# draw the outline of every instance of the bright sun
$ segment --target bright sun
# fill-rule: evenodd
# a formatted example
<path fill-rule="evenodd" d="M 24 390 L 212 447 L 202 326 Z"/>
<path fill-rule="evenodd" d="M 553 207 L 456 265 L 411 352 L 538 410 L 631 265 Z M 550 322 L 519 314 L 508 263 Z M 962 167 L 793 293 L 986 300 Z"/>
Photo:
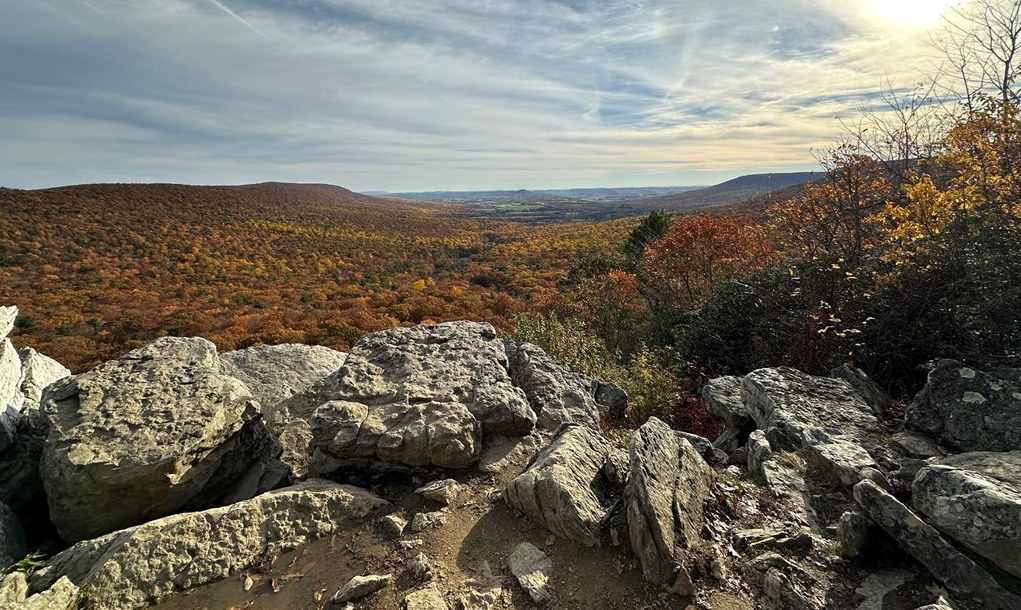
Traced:
<path fill-rule="evenodd" d="M 963 4 L 967 0 L 867 0 L 868 4 L 880 15 L 890 20 L 903 25 L 921 27 L 929 26 L 935 24 L 943 14 L 951 7 Z"/>

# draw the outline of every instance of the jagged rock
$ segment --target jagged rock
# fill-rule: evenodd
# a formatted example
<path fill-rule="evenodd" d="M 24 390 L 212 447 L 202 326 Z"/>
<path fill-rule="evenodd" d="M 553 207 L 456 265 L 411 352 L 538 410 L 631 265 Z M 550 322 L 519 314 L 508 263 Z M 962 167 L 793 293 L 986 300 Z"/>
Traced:
<path fill-rule="evenodd" d="M 480 471 L 493 474 L 497 474 L 511 468 L 524 466 L 537 454 L 543 445 L 544 439 L 538 432 L 534 432 L 524 437 L 505 437 L 501 435 L 494 435 L 487 438 L 484 449 L 477 466 Z"/>
<path fill-rule="evenodd" d="M 759 369 L 742 379 L 742 397 L 745 405 L 760 430 L 775 428 L 787 448 L 801 448 L 805 443 L 805 436 L 812 428 L 835 429 L 857 444 L 865 444 L 881 431 L 879 423 L 869 407 L 846 380 L 812 376 L 788 367 Z"/>
<path fill-rule="evenodd" d="M 71 375 L 71 371 L 55 360 L 44 355 L 29 347 L 25 347 L 17 352 L 22 366 L 22 382 L 20 388 L 25 398 L 25 408 L 35 409 L 40 406 L 43 390 L 53 382 Z"/>
<path fill-rule="evenodd" d="M 22 525 L 11 508 L 0 502 L 0 572 L 7 568 L 24 557 L 26 552 L 26 542 L 25 533 Z"/>
<path fill-rule="evenodd" d="M 942 538 L 934 528 L 923 521 L 892 495 L 871 481 L 865 480 L 854 486 L 853 493 L 854 499 L 865 515 L 894 539 L 952 593 L 963 600 L 973 600 L 991 610 L 1010 610 L 1021 606 L 1021 598 L 1004 590 L 993 578 L 970 559 Z"/>
<path fill-rule="evenodd" d="M 820 429 L 812 429 L 805 434 L 805 449 L 809 459 L 837 478 L 844 486 L 849 487 L 866 478 L 875 481 L 885 488 L 888 484 L 878 470 L 875 462 L 866 450 L 838 434 L 830 434 Z"/>
<path fill-rule="evenodd" d="M 8 608 L 25 600 L 28 593 L 28 584 L 24 573 L 16 571 L 6 574 L 0 581 L 0 608 Z"/>
<path fill-rule="evenodd" d="M 821 610 L 822 605 L 815 601 L 811 596 L 800 589 L 793 581 L 777 568 L 770 568 L 765 574 L 763 582 L 763 607 L 767 610 Z"/>
<path fill-rule="evenodd" d="M 557 432 L 550 444 L 539 453 L 528 469 L 510 483 L 503 494 L 506 502 L 558 536 L 593 546 L 600 540 L 602 524 L 612 504 L 622 493 L 626 476 L 625 455 L 597 432 L 586 426 L 578 424 L 565 424 Z"/>
<path fill-rule="evenodd" d="M 494 575 L 488 562 L 482 559 L 473 570 L 473 575 L 465 581 L 467 591 L 459 600 L 463 610 L 491 610 L 501 598 L 502 592 L 502 584 L 499 576 Z"/>
<path fill-rule="evenodd" d="M 433 577 L 432 570 L 432 565 L 428 557 L 423 553 L 419 553 L 409 561 L 408 570 L 412 578 L 417 582 L 422 582 Z"/>
<path fill-rule="evenodd" d="M 283 473 L 266 471 L 281 449 L 264 428 L 257 405 L 242 382 L 220 373 L 215 345 L 203 339 L 186 339 L 167 337 L 99 366 L 87 373 L 56 382 L 47 388 L 45 411 L 50 431 L 43 449 L 40 471 L 48 497 L 51 517 L 65 541 L 73 542 L 160 517 L 189 506 L 202 507 L 273 487 Z"/>
<path fill-rule="evenodd" d="M 598 381 L 594 396 L 597 404 L 611 419 L 621 419 L 625 417 L 627 413 L 628 403 L 628 396 L 626 392 L 614 383 L 602 381 Z"/>
<path fill-rule="evenodd" d="M 869 546 L 871 541 L 869 521 L 861 514 L 857 512 L 847 511 L 842 514 L 837 523 L 837 539 L 840 545 L 839 553 L 843 556 L 849 558 L 858 557 Z"/>
<path fill-rule="evenodd" d="M 708 497 L 713 480 L 713 472 L 687 441 L 680 438 L 663 422 L 655 418 L 651 418 L 633 434 L 629 451 L 630 477 L 626 487 L 625 502 L 631 546 L 639 560 L 646 580 L 658 584 L 668 585 L 675 582 L 683 568 L 675 553 L 677 547 L 690 548 L 697 543 L 703 523 L 703 502 Z"/>
<path fill-rule="evenodd" d="M 80 589 L 66 577 L 62 577 L 46 590 L 32 595 L 20 603 L 15 605 L 11 610 L 78 610 L 82 595 Z"/>
<path fill-rule="evenodd" d="M 944 465 L 931 465 L 921 469 L 915 477 L 912 487 L 912 503 L 915 509 L 925 514 L 933 525 L 946 534 L 977 553 L 991 560 L 1008 572 L 1021 578 L 1021 488 L 983 475 L 977 472 Z M 1016 458 L 1013 465 L 1021 465 Z M 1020 457 L 1021 452 L 1013 452 Z"/>
<path fill-rule="evenodd" d="M 334 533 L 386 506 L 387 502 L 362 489 L 321 480 L 312 479 L 291 487 L 268 492 L 255 498 L 224 507 L 167 517 L 76 544 L 48 561 L 31 579 L 32 591 L 44 589 L 64 575 L 80 587 L 84 596 L 99 608 L 137 608 L 158 601 L 175 592 L 194 588 L 238 572 L 268 553 L 280 553 Z"/>
<path fill-rule="evenodd" d="M 352 578 L 339 590 L 331 597 L 330 602 L 333 604 L 340 604 L 344 603 L 365 597 L 385 587 L 391 580 L 391 575 L 388 574 L 384 575 L 374 575 L 356 576 Z"/>
<path fill-rule="evenodd" d="M 281 453 L 279 459 L 290 471 L 292 479 L 296 480 L 305 478 L 310 474 L 311 464 L 311 446 L 313 438 L 312 431 L 308 421 L 298 418 L 291 418 L 286 411 L 277 411 L 270 416 L 270 420 L 266 424 L 268 429 L 274 433 L 281 448 Z"/>
<path fill-rule="evenodd" d="M 299 344 L 281 344 L 277 345 L 252 347 L 225 353 L 220 356 L 224 373 L 236 377 L 246 384 L 260 405 L 267 421 L 271 421 L 270 416 L 281 402 L 292 396 L 303 393 L 313 385 L 340 369 L 348 355 L 325 347 Z"/>
<path fill-rule="evenodd" d="M 514 548 L 508 560 L 509 568 L 522 588 L 527 592 L 532 600 L 539 604 L 544 604 L 549 601 L 550 595 L 547 589 L 553 566 L 552 562 L 544 552 L 530 543 L 522 542 Z"/>
<path fill-rule="evenodd" d="M 1021 374 L 1018 369 L 1004 369 L 987 372 L 979 371 L 952 360 L 942 360 L 929 372 L 926 386 L 918 393 L 906 411 L 906 423 L 910 427 L 930 435 L 942 443 L 961 451 L 1000 451 L 1021 450 Z"/>
<path fill-rule="evenodd" d="M 18 308 L 15 306 L 0 306 L 0 339 L 7 338 L 11 331 L 13 330 L 18 313 Z"/>
<path fill-rule="evenodd" d="M 408 530 L 412 533 L 419 533 L 427 529 L 441 527 L 446 521 L 446 516 L 444 513 L 437 511 L 438 512 L 416 513 L 413 517 Z"/>
<path fill-rule="evenodd" d="M 402 535 L 407 525 L 407 521 L 399 515 L 394 513 L 383 517 L 381 522 L 384 532 L 391 537 L 398 537 Z"/>
<path fill-rule="evenodd" d="M 538 417 L 537 425 L 548 430 L 555 430 L 564 423 L 576 423 L 599 429 L 600 409 L 595 397 L 598 382 L 570 371 L 551 358 L 539 347 L 529 343 L 518 343 L 507 341 L 505 345 L 511 377 L 516 385 L 524 390 L 532 409 Z"/>
<path fill-rule="evenodd" d="M 402 328 L 366 335 L 353 347 L 342 369 L 322 382 L 332 387 L 331 400 L 315 408 L 310 421 L 313 437 L 313 468 L 322 474 L 365 459 L 410 466 L 468 467 L 478 461 L 482 448 L 482 437 L 489 434 L 522 435 L 530 432 L 536 420 L 523 391 L 513 386 L 507 372 L 507 355 L 491 324 L 455 322 L 442 324 Z M 315 386 L 308 391 L 315 394 L 321 389 Z"/>
<path fill-rule="evenodd" d="M 762 471 L 762 464 L 773 455 L 772 449 L 765 433 L 759 429 L 750 434 L 746 445 L 747 449 L 747 469 L 750 474 L 754 474 Z"/>
<path fill-rule="evenodd" d="M 741 378 L 733 376 L 724 376 L 709 380 L 702 390 L 702 396 L 708 411 L 713 415 L 725 421 L 727 425 L 741 429 L 745 429 L 752 425 L 752 419 L 742 400 L 741 387 Z"/>
<path fill-rule="evenodd" d="M 454 502 L 461 490 L 461 486 L 455 479 L 445 479 L 431 482 L 415 490 L 416 493 L 428 499 L 446 506 Z"/>
<path fill-rule="evenodd" d="M 22 374 L 21 361 L 11 341 L 3 335 L 0 339 L 0 451 L 7 449 L 14 441 L 18 424 L 25 401 L 24 396 L 21 391 Z"/>
<path fill-rule="evenodd" d="M 718 465 L 727 464 L 728 456 L 725 452 L 716 448 L 712 442 L 705 438 L 691 433 L 680 431 L 673 431 L 677 436 L 689 442 L 699 455 L 701 455 L 708 463 Z"/>
<path fill-rule="evenodd" d="M 932 457 L 942 457 L 947 455 L 946 451 L 940 447 L 937 442 L 925 435 L 914 431 L 906 430 L 893 435 L 891 438 L 893 444 L 908 455 L 915 458 L 926 459 Z"/>
<path fill-rule="evenodd" d="M 413 592 L 406 596 L 405 601 L 405 610 L 449 610 L 449 606 L 446 603 L 441 593 L 434 587 L 429 587 Z"/>
<path fill-rule="evenodd" d="M 742 447 L 742 438 L 745 434 L 742 428 L 732 426 L 723 430 L 712 443 L 714 447 L 727 453 L 732 453 Z"/>
<path fill-rule="evenodd" d="M 852 365 L 846 363 L 831 370 L 830 377 L 846 380 L 868 405 L 876 415 L 882 416 L 890 406 L 891 400 L 883 389 L 866 375 L 863 371 Z"/>

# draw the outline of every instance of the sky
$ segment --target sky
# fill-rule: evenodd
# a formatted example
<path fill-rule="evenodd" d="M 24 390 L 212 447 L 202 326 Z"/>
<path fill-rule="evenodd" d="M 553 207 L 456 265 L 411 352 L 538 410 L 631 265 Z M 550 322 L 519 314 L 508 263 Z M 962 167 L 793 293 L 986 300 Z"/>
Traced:
<path fill-rule="evenodd" d="M 883 80 L 907 89 L 932 71 L 933 51 L 925 44 L 948 0 L 0 0 L 0 186 L 27 188 L 98 182 L 160 182 L 226 184 L 278 181 L 331 183 L 362 191 L 458 190 L 712 184 L 741 174 L 816 169 L 813 151 L 824 150 L 840 132 L 838 117 L 853 117 L 861 106 L 875 104 Z"/>

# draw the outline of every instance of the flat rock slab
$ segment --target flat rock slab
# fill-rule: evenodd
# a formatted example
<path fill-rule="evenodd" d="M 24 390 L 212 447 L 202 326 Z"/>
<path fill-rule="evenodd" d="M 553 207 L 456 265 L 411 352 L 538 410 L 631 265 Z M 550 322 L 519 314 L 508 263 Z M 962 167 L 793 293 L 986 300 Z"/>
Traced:
<path fill-rule="evenodd" d="M 234 505 L 204 511 L 170 516 L 91 540 L 80 542 L 52 558 L 31 579 L 32 591 L 44 590 L 64 575 L 80 588 L 83 596 L 99 608 L 141 608 L 175 593 L 216 581 L 239 572 L 267 553 L 281 553 L 342 530 L 388 505 L 386 501 L 362 489 L 321 480 L 313 479 L 288 488 L 280 489 Z"/>
<path fill-rule="evenodd" d="M 290 397 L 304 392 L 316 383 L 339 370 L 346 360 L 348 354 L 324 347 L 299 344 L 280 344 L 269 346 L 258 346 L 225 353 L 220 356 L 224 373 L 236 377 L 248 386 L 254 397 L 260 404 L 268 420 L 279 404 Z"/>
<path fill-rule="evenodd" d="M 915 508 L 926 515 L 931 523 L 944 533 L 981 555 L 991 560 L 1005 570 L 1021 578 L 1021 489 L 973 471 L 946 465 L 931 465 L 921 469 L 917 474 L 912 485 L 912 503 Z M 1021 466 L 1015 460 L 1014 467 Z"/>
<path fill-rule="evenodd" d="M 639 559 L 645 579 L 656 584 L 671 585 L 682 568 L 677 555 L 677 548 L 691 548 L 697 543 L 703 523 L 703 503 L 709 495 L 713 480 L 713 473 L 705 461 L 686 440 L 678 436 L 665 423 L 655 418 L 651 418 L 633 434 L 629 451 L 630 475 L 625 494 L 625 502 L 631 548 Z"/>
<path fill-rule="evenodd" d="M 788 446 L 799 449 L 805 445 L 805 435 L 813 428 L 839 432 L 858 444 L 865 445 L 881 432 L 880 424 L 871 409 L 846 380 L 812 376 L 792 368 L 781 367 L 761 369 L 752 372 L 743 379 L 741 387 L 743 402 L 760 430 L 775 427 Z"/>
<path fill-rule="evenodd" d="M 350 463 L 368 460 L 415 466 L 468 467 L 479 460 L 483 435 L 496 434 L 519 436 L 530 433 L 536 420 L 523 391 L 513 385 L 507 371 L 507 355 L 492 325 L 466 321 L 395 329 L 365 336 L 353 347 L 342 369 L 322 382 L 330 388 L 330 401 L 317 407 L 311 416 L 313 467 L 320 473 L 332 472 Z M 319 395 L 321 389 L 315 386 L 309 392 Z"/>
<path fill-rule="evenodd" d="M 281 450 L 262 425 L 258 407 L 245 384 L 221 373 L 215 346 L 207 340 L 166 337 L 99 366 L 85 374 L 60 380 L 47 389 L 45 411 L 50 433 L 43 448 L 40 470 L 49 501 L 50 515 L 62 538 L 72 543 L 167 515 L 190 505 L 211 505 L 224 496 L 236 497 L 235 488 L 258 467 L 275 458 Z M 262 488 L 257 480 L 249 491 L 253 494 Z M 278 472 L 275 481 L 265 483 L 265 488 L 275 484 L 283 474 Z"/>
<path fill-rule="evenodd" d="M 901 547 L 927 568 L 932 575 L 943 583 L 951 593 L 963 600 L 973 601 L 990 610 L 1012 610 L 1021 607 L 1021 598 L 1005 590 L 973 561 L 942 538 L 938 531 L 926 523 L 892 495 L 871 481 L 866 480 L 857 484 L 853 490 L 854 499 L 865 515 L 899 543 Z"/>
<path fill-rule="evenodd" d="M 906 409 L 906 423 L 910 427 L 923 432 L 943 443 L 960 451 L 1002 451 L 1021 450 L 1021 370 L 1007 369 L 985 372 L 974 369 L 952 360 L 942 360 L 929 373 L 927 383 Z"/>
<path fill-rule="evenodd" d="M 614 500 L 622 495 L 626 473 L 626 455 L 614 447 L 601 435 L 587 426 L 576 424 L 562 426 L 550 444 L 538 454 L 530 467 L 510 483 L 503 494 L 508 504 L 557 535 L 590 546 L 596 545 L 601 537 L 601 526 Z"/>
<path fill-rule="evenodd" d="M 1021 491 L 1021 451 L 1011 451 L 1009 452 L 974 452 L 951 455 L 936 460 L 940 464 L 974 472 L 1001 482 L 1011 487 L 1016 491 Z"/>
<path fill-rule="evenodd" d="M 547 587 L 549 583 L 553 567 L 552 561 L 545 553 L 535 546 L 527 542 L 522 542 L 515 547 L 509 557 L 508 566 L 520 585 L 535 603 L 544 604 L 549 601 L 550 595 Z"/>

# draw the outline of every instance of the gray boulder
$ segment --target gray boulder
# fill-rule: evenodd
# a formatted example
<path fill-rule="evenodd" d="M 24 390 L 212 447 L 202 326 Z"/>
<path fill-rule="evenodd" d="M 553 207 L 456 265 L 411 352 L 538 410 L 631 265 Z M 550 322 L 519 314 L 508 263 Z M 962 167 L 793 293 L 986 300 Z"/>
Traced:
<path fill-rule="evenodd" d="M 934 457 L 941 457 L 947 455 L 947 451 L 940 447 L 936 441 L 925 435 L 911 430 L 907 430 L 894 434 L 891 438 L 892 444 L 903 453 L 911 457 L 923 459 Z"/>
<path fill-rule="evenodd" d="M 324 347 L 299 344 L 281 344 L 269 346 L 258 346 L 225 353 L 220 356 L 223 372 L 237 378 L 246 384 L 261 407 L 267 421 L 280 403 L 292 396 L 303 393 L 316 383 L 339 370 L 347 358 L 347 354 Z"/>
<path fill-rule="evenodd" d="M 747 449 L 747 469 L 750 474 L 755 474 L 761 471 L 763 463 L 772 457 L 773 453 L 771 446 L 764 431 L 760 430 L 755 430 L 750 434 L 746 445 Z"/>
<path fill-rule="evenodd" d="M 535 546 L 527 542 L 523 542 L 516 545 L 508 559 L 509 568 L 522 588 L 536 604 L 544 604 L 550 600 L 550 594 L 547 588 L 549 583 L 553 567 L 552 562 L 546 554 Z"/>
<path fill-rule="evenodd" d="M 906 411 L 906 423 L 910 427 L 923 432 L 943 443 L 960 451 L 1002 451 L 1021 450 L 1021 372 L 1017 369 L 1004 369 L 987 372 L 979 371 L 952 360 L 942 360 L 929 372 L 926 386 L 918 393 Z"/>
<path fill-rule="evenodd" d="M 632 437 L 629 453 L 630 465 L 630 478 L 626 486 L 625 502 L 631 548 L 639 559 L 645 579 L 656 584 L 670 585 L 679 579 L 690 581 L 677 554 L 678 547 L 687 549 L 697 545 L 703 522 L 703 502 L 709 496 L 714 477 L 711 469 L 686 440 L 679 437 L 664 422 L 651 417 Z"/>
<path fill-rule="evenodd" d="M 999 481 L 1015 489 L 1021 489 L 1021 451 L 1012 451 L 1010 452 L 975 452 L 958 454 L 938 459 L 937 463 L 977 473 L 994 480 Z"/>
<path fill-rule="evenodd" d="M 972 601 L 989 610 L 1011 610 L 1021 607 L 1021 598 L 1005 590 L 973 561 L 949 543 L 931 526 L 927 524 L 892 495 L 871 481 L 866 480 L 857 484 L 853 489 L 854 500 L 862 510 L 863 514 L 893 538 L 953 594 L 965 601 Z"/>
<path fill-rule="evenodd" d="M 244 383 L 221 373 L 215 346 L 206 340 L 167 337 L 99 366 L 88 373 L 58 381 L 46 389 L 44 411 L 50 429 L 42 453 L 40 472 L 49 502 L 50 515 L 62 538 L 69 542 L 87 539 L 191 507 L 199 508 L 242 499 L 275 486 L 284 473 L 273 465 L 281 448 L 265 429 L 257 405 Z"/>
<path fill-rule="evenodd" d="M 811 429 L 818 428 L 839 432 L 856 444 L 866 444 L 882 431 L 871 409 L 846 380 L 812 376 L 791 368 L 781 367 L 761 369 L 752 372 L 743 379 L 741 389 L 744 403 L 759 429 L 775 428 L 787 448 L 800 448 L 805 445 L 806 435 Z"/>
<path fill-rule="evenodd" d="M 725 421 L 729 427 L 747 428 L 753 425 L 751 417 L 742 400 L 741 387 L 741 378 L 733 376 L 724 376 L 709 380 L 702 390 L 702 396 L 708 411 L 713 415 Z"/>
<path fill-rule="evenodd" d="M 975 471 L 944 465 L 931 465 L 923 468 L 917 473 L 912 486 L 912 502 L 915 509 L 925 514 L 933 525 L 946 534 L 1016 576 L 1021 576 L 1021 488 L 983 475 Z M 1013 467 L 1021 467 L 1020 452 L 1014 452 Z"/>
<path fill-rule="evenodd" d="M 678 437 L 689 442 L 699 455 L 708 463 L 716 465 L 723 465 L 727 463 L 728 459 L 727 453 L 717 448 L 714 443 L 705 438 L 692 433 L 681 431 L 673 431 Z"/>
<path fill-rule="evenodd" d="M 139 608 L 161 600 L 176 592 L 191 589 L 237 573 L 265 555 L 281 553 L 343 530 L 388 505 L 385 501 L 362 489 L 321 480 L 310 480 L 291 487 L 272 491 L 243 502 L 202 512 L 177 514 L 76 544 L 52 558 L 30 580 L 32 591 L 45 590 L 60 578 L 66 577 L 81 589 L 81 594 L 97 608 Z"/>
<path fill-rule="evenodd" d="M 550 430 L 555 430 L 563 423 L 579 423 L 598 430 L 601 408 L 595 397 L 599 382 L 572 372 L 561 365 L 548 355 L 539 347 L 529 343 L 518 343 L 507 341 L 505 345 L 511 377 L 516 385 L 524 390 L 532 409 L 536 413 L 538 426 Z"/>
<path fill-rule="evenodd" d="M 342 368 L 307 392 L 318 397 L 328 388 L 330 401 L 317 406 L 310 420 L 314 469 L 323 474 L 349 465 L 370 461 L 411 466 L 468 467 L 480 459 L 483 435 L 496 434 L 519 436 L 530 433 L 536 420 L 523 391 L 511 383 L 504 346 L 491 325 L 471 322 L 453 322 L 398 329 L 367 335 L 354 346 Z M 307 404 L 308 396 L 296 396 L 281 405 Z"/>
<path fill-rule="evenodd" d="M 0 573 L 23 558 L 26 553 L 26 539 L 23 527 L 13 511 L 6 504 L 0 503 Z"/>
<path fill-rule="evenodd" d="M 622 419 L 627 415 L 628 401 L 628 396 L 625 390 L 624 390 L 612 382 L 598 381 L 596 386 L 595 395 L 595 400 L 601 411 L 605 411 L 612 419 Z"/>
<path fill-rule="evenodd" d="M 29 347 L 17 351 L 22 365 L 22 376 L 21 391 L 25 398 L 26 408 L 36 409 L 40 406 L 43 392 L 46 387 L 55 381 L 71 376 L 71 371 L 55 360 L 44 355 Z"/>
<path fill-rule="evenodd" d="M 590 546 L 596 546 L 601 536 L 601 528 L 613 503 L 622 493 L 627 474 L 627 459 L 623 452 L 615 448 L 601 435 L 587 426 L 576 424 L 565 424 L 558 431 L 551 443 L 537 455 L 532 464 L 506 487 L 504 498 L 508 504 L 557 535 Z"/>
<path fill-rule="evenodd" d="M 14 441 L 18 424 L 25 401 L 24 396 L 21 391 L 22 375 L 21 361 L 13 345 L 9 339 L 3 336 L 0 340 L 0 451 L 7 449 Z"/>
<path fill-rule="evenodd" d="M 874 460 L 866 450 L 839 434 L 830 434 L 818 428 L 805 433 L 805 451 L 810 460 L 835 477 L 846 487 L 851 487 L 863 479 L 871 479 L 885 488 L 889 486 L 878 469 Z"/>
<path fill-rule="evenodd" d="M 831 370 L 830 377 L 846 380 L 868 405 L 876 415 L 882 416 L 890 406 L 891 399 L 882 388 L 867 376 L 863 371 L 852 365 L 846 363 Z"/>

